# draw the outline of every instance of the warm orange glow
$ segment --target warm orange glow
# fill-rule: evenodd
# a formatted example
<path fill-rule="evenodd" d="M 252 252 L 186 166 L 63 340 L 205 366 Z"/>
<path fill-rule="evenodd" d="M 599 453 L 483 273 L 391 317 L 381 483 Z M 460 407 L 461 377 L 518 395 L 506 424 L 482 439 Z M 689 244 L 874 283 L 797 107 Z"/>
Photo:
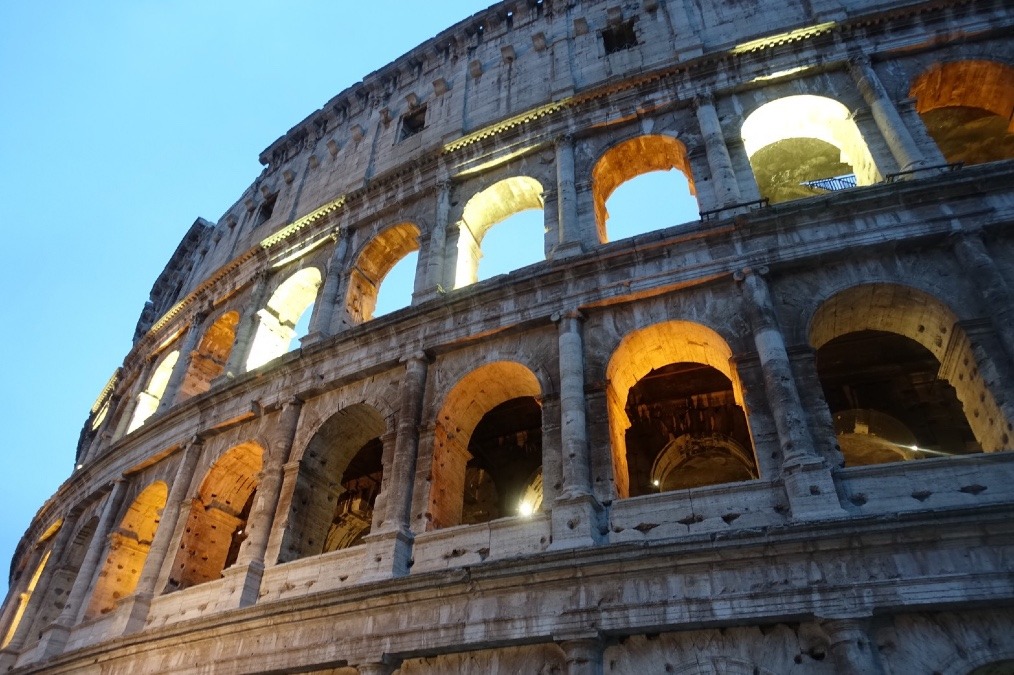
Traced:
<path fill-rule="evenodd" d="M 19 595 L 19 599 L 18 606 L 14 613 L 9 626 L 0 645 L 0 649 L 6 648 L 10 643 L 15 635 L 24 615 L 25 611 L 50 557 L 51 551 L 46 551 L 31 577 L 25 591 Z"/>
<path fill-rule="evenodd" d="M 135 409 L 127 430 L 128 434 L 142 425 L 157 410 L 179 356 L 179 350 L 174 350 L 163 358 L 154 371 L 145 390 L 138 395 Z"/>
<path fill-rule="evenodd" d="M 296 272 L 283 282 L 273 293 L 266 306 L 257 312 L 259 321 L 257 330 L 252 341 L 246 365 L 246 370 L 252 370 L 286 353 L 295 336 L 295 327 L 304 312 L 308 310 L 314 301 L 321 282 L 321 271 L 314 267 L 310 267 Z"/>
<path fill-rule="evenodd" d="M 418 239 L 420 232 L 414 224 L 406 222 L 387 228 L 371 240 L 359 255 L 352 270 L 346 302 L 347 315 L 352 323 L 357 324 L 373 319 L 378 295 L 383 280 L 395 265 L 406 256 L 419 249 Z"/>

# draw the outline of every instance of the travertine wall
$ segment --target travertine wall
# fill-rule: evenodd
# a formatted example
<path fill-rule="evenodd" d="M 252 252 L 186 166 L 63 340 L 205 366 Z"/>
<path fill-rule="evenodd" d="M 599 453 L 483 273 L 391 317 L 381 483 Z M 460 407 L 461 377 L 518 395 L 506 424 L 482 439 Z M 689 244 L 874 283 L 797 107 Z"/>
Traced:
<path fill-rule="evenodd" d="M 939 64 L 984 59 L 1010 70 L 1012 15 L 1001 2 L 739 2 L 504 1 L 450 28 L 328 102 L 261 153 L 265 170 L 216 224 L 198 219 L 153 288 L 133 349 L 89 416 L 78 452 L 81 467 L 39 511 L 12 564 L 11 591 L 0 615 L 0 668 L 47 672 L 596 673 L 967 673 L 1014 658 L 1012 559 L 1014 376 L 1014 164 L 1007 160 L 947 171 L 909 96 L 914 81 Z M 937 358 L 983 454 L 844 468 L 814 351 L 841 334 L 867 329 L 890 331 L 921 343 Z M 649 370 L 684 360 L 710 365 L 728 377 L 747 417 L 758 479 L 628 498 L 624 436 L 626 393 Z M 763 105 L 798 95 L 824 96 L 846 107 L 863 147 L 861 187 L 771 206 L 762 203 L 742 137 L 743 122 Z M 542 413 L 542 509 L 534 514 L 457 527 L 470 431 L 493 406 L 517 396 L 535 396 Z M 602 204 L 617 182 L 669 165 L 690 174 L 702 219 L 612 242 Z M 360 546 L 320 554 L 346 465 L 373 438 L 382 442 L 383 478 L 370 533 Z M 466 283 L 485 230 L 518 207 L 543 207 L 545 261 L 483 282 Z M 130 574 L 109 574 L 124 517 L 146 487 L 168 485 L 164 509 L 141 528 L 154 534 L 130 559 Z M 411 307 L 370 320 L 376 283 L 398 256 L 419 250 Z M 295 350 L 250 361 L 260 329 L 287 336 L 307 299 L 313 299 L 309 332 Z M 180 352 L 151 417 L 129 430 L 136 408 L 166 354 Z M 637 42 L 607 55 L 605 33 L 630 25 Z M 235 563 L 223 569 L 227 541 L 235 544 Z M 123 577 L 135 588 L 120 593 L 108 580 Z M 215 369 L 202 361 L 213 342 Z"/>

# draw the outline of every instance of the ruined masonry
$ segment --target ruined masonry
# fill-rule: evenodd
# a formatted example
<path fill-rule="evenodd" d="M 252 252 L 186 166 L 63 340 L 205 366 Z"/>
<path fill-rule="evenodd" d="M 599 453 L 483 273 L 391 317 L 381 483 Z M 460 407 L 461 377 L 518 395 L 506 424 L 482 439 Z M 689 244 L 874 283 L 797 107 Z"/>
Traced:
<path fill-rule="evenodd" d="M 83 427 L 73 474 L 39 512 L 17 549 L 0 621 L 0 671 L 88 674 L 195 673 L 785 674 L 802 673 L 989 675 L 1014 672 L 1014 523 L 1014 14 L 1003 0 L 714 0 L 505 0 L 455 25 L 333 98 L 262 152 L 263 172 L 216 223 L 197 219 L 158 278 L 140 317 L 131 351 L 102 390 Z M 654 171 L 681 183 L 648 199 L 658 220 L 631 236 L 608 211 L 613 191 Z M 537 262 L 486 278 L 482 265 L 486 233 L 503 227 Z M 410 303 L 386 314 L 376 303 L 389 271 L 405 259 L 416 262 Z M 542 214 L 537 236 L 526 238 L 514 216 Z"/>

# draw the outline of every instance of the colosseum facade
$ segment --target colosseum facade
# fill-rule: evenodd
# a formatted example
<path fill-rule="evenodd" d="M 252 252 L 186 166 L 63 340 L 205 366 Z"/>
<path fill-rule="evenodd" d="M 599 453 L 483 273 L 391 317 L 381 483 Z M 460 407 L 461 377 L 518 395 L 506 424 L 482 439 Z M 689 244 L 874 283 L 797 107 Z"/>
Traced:
<path fill-rule="evenodd" d="M 862 673 L 983 675 L 1014 670 L 1014 431 L 1014 45 L 1011 6 L 1000 0 L 714 0 L 504 0 L 446 30 L 327 102 L 262 152 L 263 172 L 216 223 L 197 218 L 159 276 L 137 325 L 133 346 L 89 413 L 77 451 L 79 469 L 39 511 L 18 547 L 0 620 L 0 669 L 52 673 L 502 673 Z M 620 184 L 661 169 L 684 175 L 700 217 L 630 237 L 611 237 L 607 200 Z M 485 234 L 525 209 L 544 216 L 541 262 L 477 282 Z M 374 318 L 380 284 L 396 263 L 414 252 L 418 259 L 410 305 Z"/>

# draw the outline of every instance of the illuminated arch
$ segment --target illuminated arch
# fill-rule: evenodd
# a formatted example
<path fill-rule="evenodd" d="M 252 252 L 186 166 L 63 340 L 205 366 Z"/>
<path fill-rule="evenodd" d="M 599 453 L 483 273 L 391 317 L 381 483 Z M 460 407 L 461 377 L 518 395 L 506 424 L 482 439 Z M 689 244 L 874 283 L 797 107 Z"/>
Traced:
<path fill-rule="evenodd" d="M 972 164 L 1014 158 L 1014 67 L 989 60 L 963 60 L 933 65 L 915 80 L 909 93 L 929 132 L 948 161 Z"/>
<path fill-rule="evenodd" d="M 24 615 L 49 560 L 52 550 L 47 549 L 36 565 L 23 590 L 18 597 L 18 605 L 14 612 L 0 641 L 0 649 L 6 648 L 12 641 L 23 619 Z M 51 539 L 64 526 L 64 520 L 60 518 L 47 528 L 35 545 L 40 546 Z"/>
<path fill-rule="evenodd" d="M 742 139 L 761 193 L 773 203 L 787 201 L 825 192 L 824 188 L 808 186 L 807 182 L 836 177 L 842 172 L 855 174 L 855 185 L 869 185 L 879 181 L 879 174 L 867 145 L 847 108 L 839 102 L 826 97 L 810 95 L 797 95 L 781 98 L 764 104 L 747 117 L 741 129 Z"/>
<path fill-rule="evenodd" d="M 191 356 L 190 363 L 180 389 L 179 399 L 183 399 L 203 393 L 210 389 L 212 381 L 223 373 L 235 340 L 237 327 L 240 317 L 238 312 L 230 311 L 221 315 L 205 332 L 197 348 Z"/>
<path fill-rule="evenodd" d="M 501 180 L 471 197 L 465 206 L 458 229 L 457 260 L 455 275 L 455 289 L 477 282 L 482 241 L 489 229 L 511 216 L 529 209 L 544 209 L 543 186 L 535 179 L 524 175 Z M 544 245 L 540 240 L 540 251 Z"/>
<path fill-rule="evenodd" d="M 951 386 L 963 409 L 963 415 L 978 445 L 987 452 L 1010 448 L 1011 426 L 1009 418 L 998 404 L 980 369 L 983 365 L 976 356 L 969 340 L 951 309 L 936 298 L 914 288 L 895 284 L 863 284 L 838 292 L 820 305 L 810 322 L 809 339 L 812 346 L 818 350 L 818 371 L 820 375 L 822 349 L 847 336 L 876 340 L 878 335 L 899 336 L 919 345 L 939 366 L 936 377 Z M 859 354 L 872 351 L 864 349 Z"/>
<path fill-rule="evenodd" d="M 170 574 L 167 591 L 182 589 L 219 578 L 223 570 L 235 562 L 241 544 L 245 537 L 246 522 L 256 493 L 264 456 L 263 448 L 255 442 L 247 442 L 233 447 L 220 457 L 208 471 L 192 504 L 185 531 Z"/>
<path fill-rule="evenodd" d="M 475 459 L 468 451 L 473 434 L 486 415 L 499 406 L 513 402 L 523 405 L 541 395 L 541 388 L 535 373 L 519 363 L 510 361 L 498 361 L 479 367 L 465 375 L 448 393 L 438 414 L 435 427 L 431 480 L 428 511 L 430 519 L 428 530 L 461 524 L 465 489 L 468 478 L 469 461 Z M 533 500 L 531 506 L 534 511 L 536 495 L 541 493 L 541 487 L 534 485 L 536 479 L 532 471 L 527 473 L 517 495 L 519 506 L 522 499 L 529 498 Z M 475 480 L 481 478 L 473 471 Z M 541 467 L 541 455 L 538 462 Z"/>
<path fill-rule="evenodd" d="M 296 483 L 278 562 L 285 562 L 356 545 L 371 530 L 375 503 L 380 491 L 383 474 L 381 437 L 387 432 L 387 426 L 383 416 L 372 406 L 360 403 L 346 407 L 327 418 L 310 439 L 300 458 Z"/>
<path fill-rule="evenodd" d="M 246 365 L 246 370 L 252 370 L 284 354 L 289 350 L 293 340 L 296 336 L 296 324 L 314 302 L 322 278 L 320 270 L 315 267 L 308 267 L 292 274 L 277 288 L 268 301 L 265 307 L 258 311 L 258 326 L 252 342 Z"/>
<path fill-rule="evenodd" d="M 179 350 L 174 350 L 165 356 L 154 370 L 145 389 L 138 396 L 132 417 L 127 429 L 127 434 L 139 427 L 156 412 L 179 357 Z"/>
<path fill-rule="evenodd" d="M 732 399 L 728 404 L 743 411 L 742 388 L 737 374 L 730 362 L 732 353 L 724 339 L 713 330 L 700 324 L 677 320 L 654 324 L 632 332 L 622 339 L 610 358 L 606 372 L 607 381 L 606 398 L 613 458 L 614 478 L 618 494 L 622 499 L 631 495 L 628 460 L 627 433 L 634 421 L 628 414 L 628 399 L 633 388 L 652 373 L 664 373 L 674 367 L 684 372 L 691 368 L 712 370 L 729 383 Z M 752 477 L 757 475 L 756 462 L 750 447 L 749 430 L 744 427 L 738 435 L 745 435 L 745 441 L 734 442 L 739 448 L 735 453 L 725 452 L 734 446 L 727 440 L 706 439 L 697 428 L 685 430 L 694 438 L 681 441 L 678 437 L 671 440 L 680 447 L 699 446 L 707 441 L 715 456 L 749 458 Z M 656 488 L 663 488 L 664 473 L 679 463 L 673 457 L 665 458 L 673 449 L 667 445 L 655 454 L 652 478 L 660 481 Z M 745 415 L 735 423 L 745 426 Z M 634 493 L 638 493 L 640 486 L 635 486 Z"/>
<path fill-rule="evenodd" d="M 90 619 L 113 610 L 119 599 L 130 595 L 134 592 L 146 560 L 168 496 L 168 488 L 164 482 L 158 481 L 145 488 L 132 503 L 117 529 L 110 536 L 108 556 L 97 578 L 85 618 Z"/>
<path fill-rule="evenodd" d="M 420 231 L 414 224 L 406 222 L 385 229 L 368 243 L 360 253 L 350 273 L 349 288 L 346 300 L 347 315 L 354 325 L 373 319 L 379 292 L 384 279 L 394 266 L 405 257 L 419 249 L 418 239 Z"/>
<path fill-rule="evenodd" d="M 609 216 L 606 203 L 615 190 L 622 184 L 641 175 L 655 171 L 678 170 L 686 177 L 691 195 L 697 195 L 685 145 L 675 138 L 663 135 L 642 135 L 622 142 L 609 148 L 597 161 L 592 172 L 592 188 L 596 221 L 600 243 L 609 241 L 606 227 Z M 667 195 L 659 195 L 660 203 Z"/>

